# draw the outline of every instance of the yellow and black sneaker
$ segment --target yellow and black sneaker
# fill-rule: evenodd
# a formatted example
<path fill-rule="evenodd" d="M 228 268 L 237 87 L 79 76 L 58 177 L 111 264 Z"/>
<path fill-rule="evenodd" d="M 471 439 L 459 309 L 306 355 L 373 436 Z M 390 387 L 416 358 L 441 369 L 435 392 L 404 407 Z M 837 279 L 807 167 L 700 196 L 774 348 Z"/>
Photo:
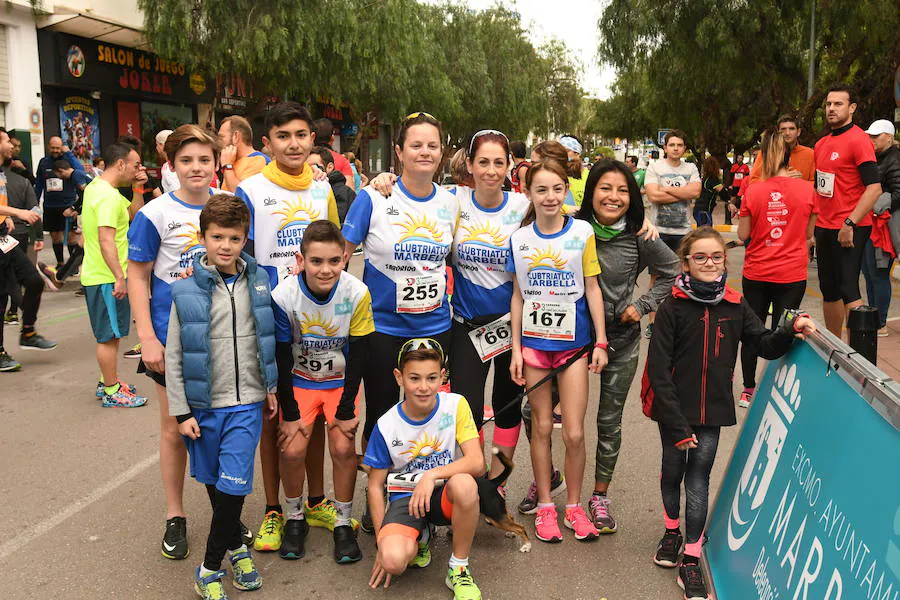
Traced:
<path fill-rule="evenodd" d="M 166 521 L 166 529 L 162 545 L 162 555 L 167 558 L 174 560 L 181 560 L 186 558 L 189 554 L 189 550 L 186 532 L 186 519 L 183 517 L 174 517 Z"/>

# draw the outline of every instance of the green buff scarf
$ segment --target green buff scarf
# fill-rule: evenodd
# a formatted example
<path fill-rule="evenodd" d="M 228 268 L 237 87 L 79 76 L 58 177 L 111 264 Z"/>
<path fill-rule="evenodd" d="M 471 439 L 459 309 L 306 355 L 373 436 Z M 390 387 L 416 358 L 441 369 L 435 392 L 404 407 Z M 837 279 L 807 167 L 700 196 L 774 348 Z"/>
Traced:
<path fill-rule="evenodd" d="M 600 240 L 607 241 L 615 237 L 624 231 L 626 223 L 625 217 L 624 216 L 618 221 L 612 225 L 603 225 L 597 222 L 596 218 L 592 213 L 591 223 L 595 236 Z"/>

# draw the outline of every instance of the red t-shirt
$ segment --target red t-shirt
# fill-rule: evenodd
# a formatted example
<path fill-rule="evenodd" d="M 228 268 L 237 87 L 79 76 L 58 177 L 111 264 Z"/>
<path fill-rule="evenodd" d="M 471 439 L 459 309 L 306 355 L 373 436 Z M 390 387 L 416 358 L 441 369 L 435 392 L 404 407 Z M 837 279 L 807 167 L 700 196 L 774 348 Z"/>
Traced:
<path fill-rule="evenodd" d="M 863 163 L 876 161 L 873 145 L 868 135 L 858 126 L 852 125 L 847 129 L 842 128 L 822 138 L 816 143 L 814 151 L 816 172 L 815 184 L 817 195 L 817 226 L 828 229 L 840 229 L 844 221 L 855 208 L 866 187 L 863 183 L 858 168 Z M 864 226 L 871 225 L 871 214 L 866 214 L 857 225 Z"/>
<path fill-rule="evenodd" d="M 347 185 L 352 188 L 354 185 L 353 173 L 348 159 L 340 153 L 332 149 L 331 151 L 334 161 L 335 168 L 339 171 L 344 174 L 347 180 Z"/>
<path fill-rule="evenodd" d="M 731 165 L 730 172 L 733 176 L 732 181 L 731 188 L 736 195 L 739 195 L 739 190 L 742 182 L 750 173 L 750 168 L 746 163 L 742 163 L 739 165 L 736 163 Z"/>
<path fill-rule="evenodd" d="M 791 283 L 807 280 L 808 256 L 806 234 L 810 216 L 815 210 L 815 192 L 811 182 L 791 177 L 775 177 L 762 181 L 757 181 L 747 187 L 741 206 L 740 216 L 751 218 L 750 246 L 746 249 L 743 276 L 751 280 L 778 283 Z"/>

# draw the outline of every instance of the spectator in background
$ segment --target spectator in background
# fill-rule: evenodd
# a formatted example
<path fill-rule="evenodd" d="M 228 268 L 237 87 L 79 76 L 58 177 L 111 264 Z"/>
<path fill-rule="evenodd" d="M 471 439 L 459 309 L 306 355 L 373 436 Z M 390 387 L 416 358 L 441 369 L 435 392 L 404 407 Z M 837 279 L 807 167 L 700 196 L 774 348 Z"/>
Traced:
<path fill-rule="evenodd" d="M 744 191 L 741 188 L 741 184 L 750 173 L 750 169 L 748 165 L 744 163 L 744 155 L 736 153 L 735 160 L 730 169 L 731 180 L 729 190 L 736 206 L 740 206 L 740 199 Z M 725 224 L 731 224 L 732 213 L 726 209 L 725 218 Z"/>
<path fill-rule="evenodd" d="M 363 166 L 361 161 L 356 158 L 355 154 L 351 152 L 348 152 L 344 155 L 350 163 L 354 178 L 354 186 L 356 191 L 360 190 L 367 185 L 368 185 L 369 179 L 363 172 Z"/>
<path fill-rule="evenodd" d="M 525 159 L 527 155 L 525 142 L 519 141 L 512 141 L 510 144 L 510 149 L 513 159 L 513 166 L 511 170 L 510 177 L 512 184 L 512 191 L 517 192 L 521 192 L 523 187 L 525 174 L 531 163 Z"/>
<path fill-rule="evenodd" d="M 102 156 L 98 156 L 93 159 L 92 163 L 93 169 L 93 177 L 99 176 L 105 169 L 105 162 Z"/>
<path fill-rule="evenodd" d="M 155 198 L 165 193 L 176 191 L 180 188 L 180 183 L 166 155 L 164 148 L 166 140 L 174 132 L 169 129 L 164 129 L 157 133 L 155 139 L 158 158 L 158 163 L 161 165 L 159 186 L 153 190 L 153 197 Z"/>
<path fill-rule="evenodd" d="M 713 225 L 713 220 L 712 215 L 717 200 L 722 194 L 724 189 L 721 177 L 721 168 L 717 159 L 712 156 L 708 156 L 704 161 L 702 167 L 702 187 L 700 196 L 695 203 L 694 211 L 693 215 L 698 227 L 706 225 Z M 730 215 L 726 210 L 726 218 Z"/>
<path fill-rule="evenodd" d="M 326 173 L 330 185 L 334 194 L 340 222 L 343 222 L 349 208 L 355 198 L 356 193 L 347 183 L 346 177 L 335 168 L 333 152 L 323 146 L 317 146 L 312 149 L 307 161 L 310 165 Z"/>
<path fill-rule="evenodd" d="M 68 246 L 70 255 L 77 246 L 75 229 L 63 213 L 74 205 L 77 198 L 76 179 L 72 178 L 63 180 L 54 173 L 54 162 L 60 159 L 67 160 L 73 170 L 84 172 L 84 167 L 71 151 L 64 145 L 60 137 L 54 136 L 49 139 L 48 154 L 40 160 L 38 164 L 35 185 L 35 194 L 39 201 L 43 201 L 43 220 L 44 230 L 50 233 L 58 269 L 64 262 L 63 248 L 65 242 Z M 65 232 L 68 232 L 68 239 L 63 240 Z"/>
<path fill-rule="evenodd" d="M 270 161 L 269 157 L 253 148 L 253 133 L 249 122 L 242 116 L 230 116 L 223 120 L 218 131 L 218 136 L 223 147 L 220 158 L 220 162 L 223 176 L 222 189 L 233 193 L 242 181 L 260 172 Z"/>
<path fill-rule="evenodd" d="M 347 182 L 353 182 L 353 174 L 348 160 L 344 156 L 333 149 L 334 133 L 334 127 L 331 121 L 327 117 L 314 120 L 313 127 L 315 135 L 314 142 L 317 146 L 321 146 L 331 150 L 333 155 L 335 168 L 339 171 L 344 174 Z M 353 191 L 358 191 L 355 187 Z"/>
<path fill-rule="evenodd" d="M 449 164 L 451 176 L 457 185 L 463 185 L 474 189 L 474 181 L 472 176 L 467 169 L 466 161 L 467 157 L 465 148 L 461 148 L 454 153 Z"/>
<path fill-rule="evenodd" d="M 12 155 L 8 161 L 4 165 L 8 164 L 13 172 L 27 179 L 33 187 L 35 182 L 35 178 L 30 166 L 25 159 L 20 156 L 22 148 L 22 141 L 12 136 L 11 141 L 13 148 Z"/>
<path fill-rule="evenodd" d="M 867 242 L 862 269 L 865 278 L 868 302 L 879 310 L 880 324 L 878 335 L 882 337 L 889 335 L 886 323 L 892 294 L 891 289 L 890 270 L 900 244 L 900 217 L 894 218 L 900 208 L 900 151 L 894 141 L 895 128 L 892 122 L 881 119 L 872 123 L 866 132 L 870 137 L 874 146 L 879 174 L 881 180 L 882 192 L 875 204 L 872 234 Z M 887 231 L 889 235 L 885 236 L 883 225 L 888 222 Z M 893 255 L 885 248 L 889 241 Z"/>
<path fill-rule="evenodd" d="M 625 161 L 625 162 L 635 179 L 640 189 L 643 189 L 646 170 L 638 167 L 638 157 L 633 155 L 627 155 Z"/>
<path fill-rule="evenodd" d="M 566 135 L 559 138 L 559 142 L 566 148 L 568 161 L 562 164 L 566 168 L 568 175 L 568 180 L 571 199 L 576 207 L 580 207 L 584 196 L 584 192 L 587 175 L 587 171 L 584 166 L 581 154 L 583 151 L 583 146 L 580 140 L 574 136 Z M 567 204 L 570 199 L 567 195 Z"/>

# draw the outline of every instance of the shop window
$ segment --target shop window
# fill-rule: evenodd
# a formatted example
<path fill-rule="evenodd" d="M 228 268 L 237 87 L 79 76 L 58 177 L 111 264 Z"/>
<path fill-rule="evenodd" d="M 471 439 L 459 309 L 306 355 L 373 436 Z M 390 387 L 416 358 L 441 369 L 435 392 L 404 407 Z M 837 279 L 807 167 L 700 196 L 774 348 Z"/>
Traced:
<path fill-rule="evenodd" d="M 194 111 L 192 107 L 187 106 L 145 102 L 140 103 L 141 123 L 142 158 L 144 166 L 161 167 L 156 151 L 155 137 L 158 132 L 165 129 L 173 130 L 182 124 L 194 123 Z"/>

